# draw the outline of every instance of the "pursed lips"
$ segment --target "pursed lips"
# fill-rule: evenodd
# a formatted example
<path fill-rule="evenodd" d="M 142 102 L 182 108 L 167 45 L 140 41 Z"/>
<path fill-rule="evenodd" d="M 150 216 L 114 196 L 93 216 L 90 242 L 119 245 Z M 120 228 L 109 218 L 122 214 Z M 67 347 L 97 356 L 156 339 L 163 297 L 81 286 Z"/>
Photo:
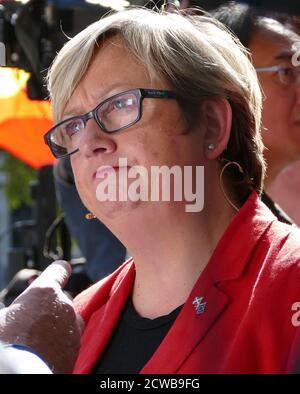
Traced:
<path fill-rule="evenodd" d="M 103 165 L 99 167 L 98 167 L 96 171 L 94 172 L 93 177 L 93 181 L 95 181 L 97 179 L 104 179 L 104 178 L 109 176 L 114 173 L 117 173 L 120 169 L 121 168 L 128 168 L 127 166 L 125 167 L 113 166 L 107 165 Z"/>

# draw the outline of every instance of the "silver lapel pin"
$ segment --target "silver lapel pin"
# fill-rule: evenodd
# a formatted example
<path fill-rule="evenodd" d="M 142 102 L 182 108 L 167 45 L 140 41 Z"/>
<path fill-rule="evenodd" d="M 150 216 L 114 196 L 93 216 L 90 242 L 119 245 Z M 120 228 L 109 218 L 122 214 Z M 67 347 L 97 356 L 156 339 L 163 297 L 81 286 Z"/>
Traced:
<path fill-rule="evenodd" d="M 204 297 L 200 297 L 196 296 L 193 301 L 192 304 L 194 305 L 196 312 L 197 315 L 203 314 L 205 311 L 205 309 L 207 302 L 202 302 L 202 301 Z"/>

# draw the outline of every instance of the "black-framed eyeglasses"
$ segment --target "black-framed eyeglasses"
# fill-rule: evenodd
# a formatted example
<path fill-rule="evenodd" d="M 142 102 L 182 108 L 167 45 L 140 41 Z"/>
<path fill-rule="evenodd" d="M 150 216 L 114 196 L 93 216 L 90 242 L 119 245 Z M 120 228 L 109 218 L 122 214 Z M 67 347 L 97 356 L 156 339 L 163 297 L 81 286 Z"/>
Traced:
<path fill-rule="evenodd" d="M 289 86 L 299 82 L 300 80 L 300 67 L 296 67 L 291 64 L 278 64 L 280 65 L 276 65 L 264 67 L 256 67 L 255 69 L 258 73 L 262 72 L 263 73 L 267 72 L 268 73 L 274 73 L 281 84 Z"/>
<path fill-rule="evenodd" d="M 113 133 L 128 128 L 138 122 L 142 116 L 142 101 L 144 98 L 165 99 L 176 99 L 176 93 L 173 91 L 136 88 L 119 93 L 108 98 L 97 105 L 92 111 L 80 116 L 74 116 L 62 121 L 53 127 L 45 134 L 44 138 L 45 142 L 49 147 L 51 151 L 56 158 L 62 158 L 71 155 L 79 150 L 81 136 L 88 120 L 93 118 L 97 123 L 103 132 L 108 133 Z"/>

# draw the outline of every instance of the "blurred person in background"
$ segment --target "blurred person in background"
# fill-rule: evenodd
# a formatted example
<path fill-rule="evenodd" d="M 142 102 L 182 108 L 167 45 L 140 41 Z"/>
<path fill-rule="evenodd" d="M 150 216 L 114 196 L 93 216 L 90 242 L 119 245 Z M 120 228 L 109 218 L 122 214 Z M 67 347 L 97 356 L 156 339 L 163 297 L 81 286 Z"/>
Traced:
<path fill-rule="evenodd" d="M 293 64 L 293 59 L 296 51 L 300 49 L 300 38 L 291 22 L 293 18 L 282 15 L 271 13 L 264 13 L 248 5 L 234 2 L 229 2 L 212 11 L 212 15 L 222 22 L 234 32 L 245 47 L 249 48 L 252 60 L 257 72 L 264 95 L 262 118 L 262 135 L 265 148 L 264 154 L 267 162 L 267 170 L 263 200 L 282 222 L 291 223 L 298 219 L 299 201 L 297 192 L 297 200 L 292 198 L 292 193 L 294 188 L 300 193 L 300 173 L 298 173 L 299 163 L 292 172 L 293 176 L 288 176 L 288 173 L 280 177 L 281 181 L 287 176 L 286 183 L 292 183 L 293 188 L 288 190 L 276 179 L 281 172 L 300 159 L 300 69 L 299 64 Z M 288 201 L 297 201 L 297 209 L 289 209 L 292 219 L 273 200 L 283 202 L 283 207 L 289 207 Z M 275 192 L 274 181 L 277 185 L 277 192 Z M 272 200 L 269 193 L 273 196 Z"/>

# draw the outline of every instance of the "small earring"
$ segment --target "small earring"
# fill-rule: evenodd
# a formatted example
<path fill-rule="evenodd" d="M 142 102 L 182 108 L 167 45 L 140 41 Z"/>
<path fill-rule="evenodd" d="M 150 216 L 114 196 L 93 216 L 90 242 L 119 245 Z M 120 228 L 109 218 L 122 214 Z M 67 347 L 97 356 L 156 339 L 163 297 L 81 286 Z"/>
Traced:
<path fill-rule="evenodd" d="M 97 217 L 93 214 L 89 212 L 89 213 L 86 214 L 85 217 L 87 220 L 91 220 L 96 218 Z"/>
<path fill-rule="evenodd" d="M 207 147 L 208 150 L 214 150 L 215 149 L 215 145 L 212 143 L 210 143 Z"/>

